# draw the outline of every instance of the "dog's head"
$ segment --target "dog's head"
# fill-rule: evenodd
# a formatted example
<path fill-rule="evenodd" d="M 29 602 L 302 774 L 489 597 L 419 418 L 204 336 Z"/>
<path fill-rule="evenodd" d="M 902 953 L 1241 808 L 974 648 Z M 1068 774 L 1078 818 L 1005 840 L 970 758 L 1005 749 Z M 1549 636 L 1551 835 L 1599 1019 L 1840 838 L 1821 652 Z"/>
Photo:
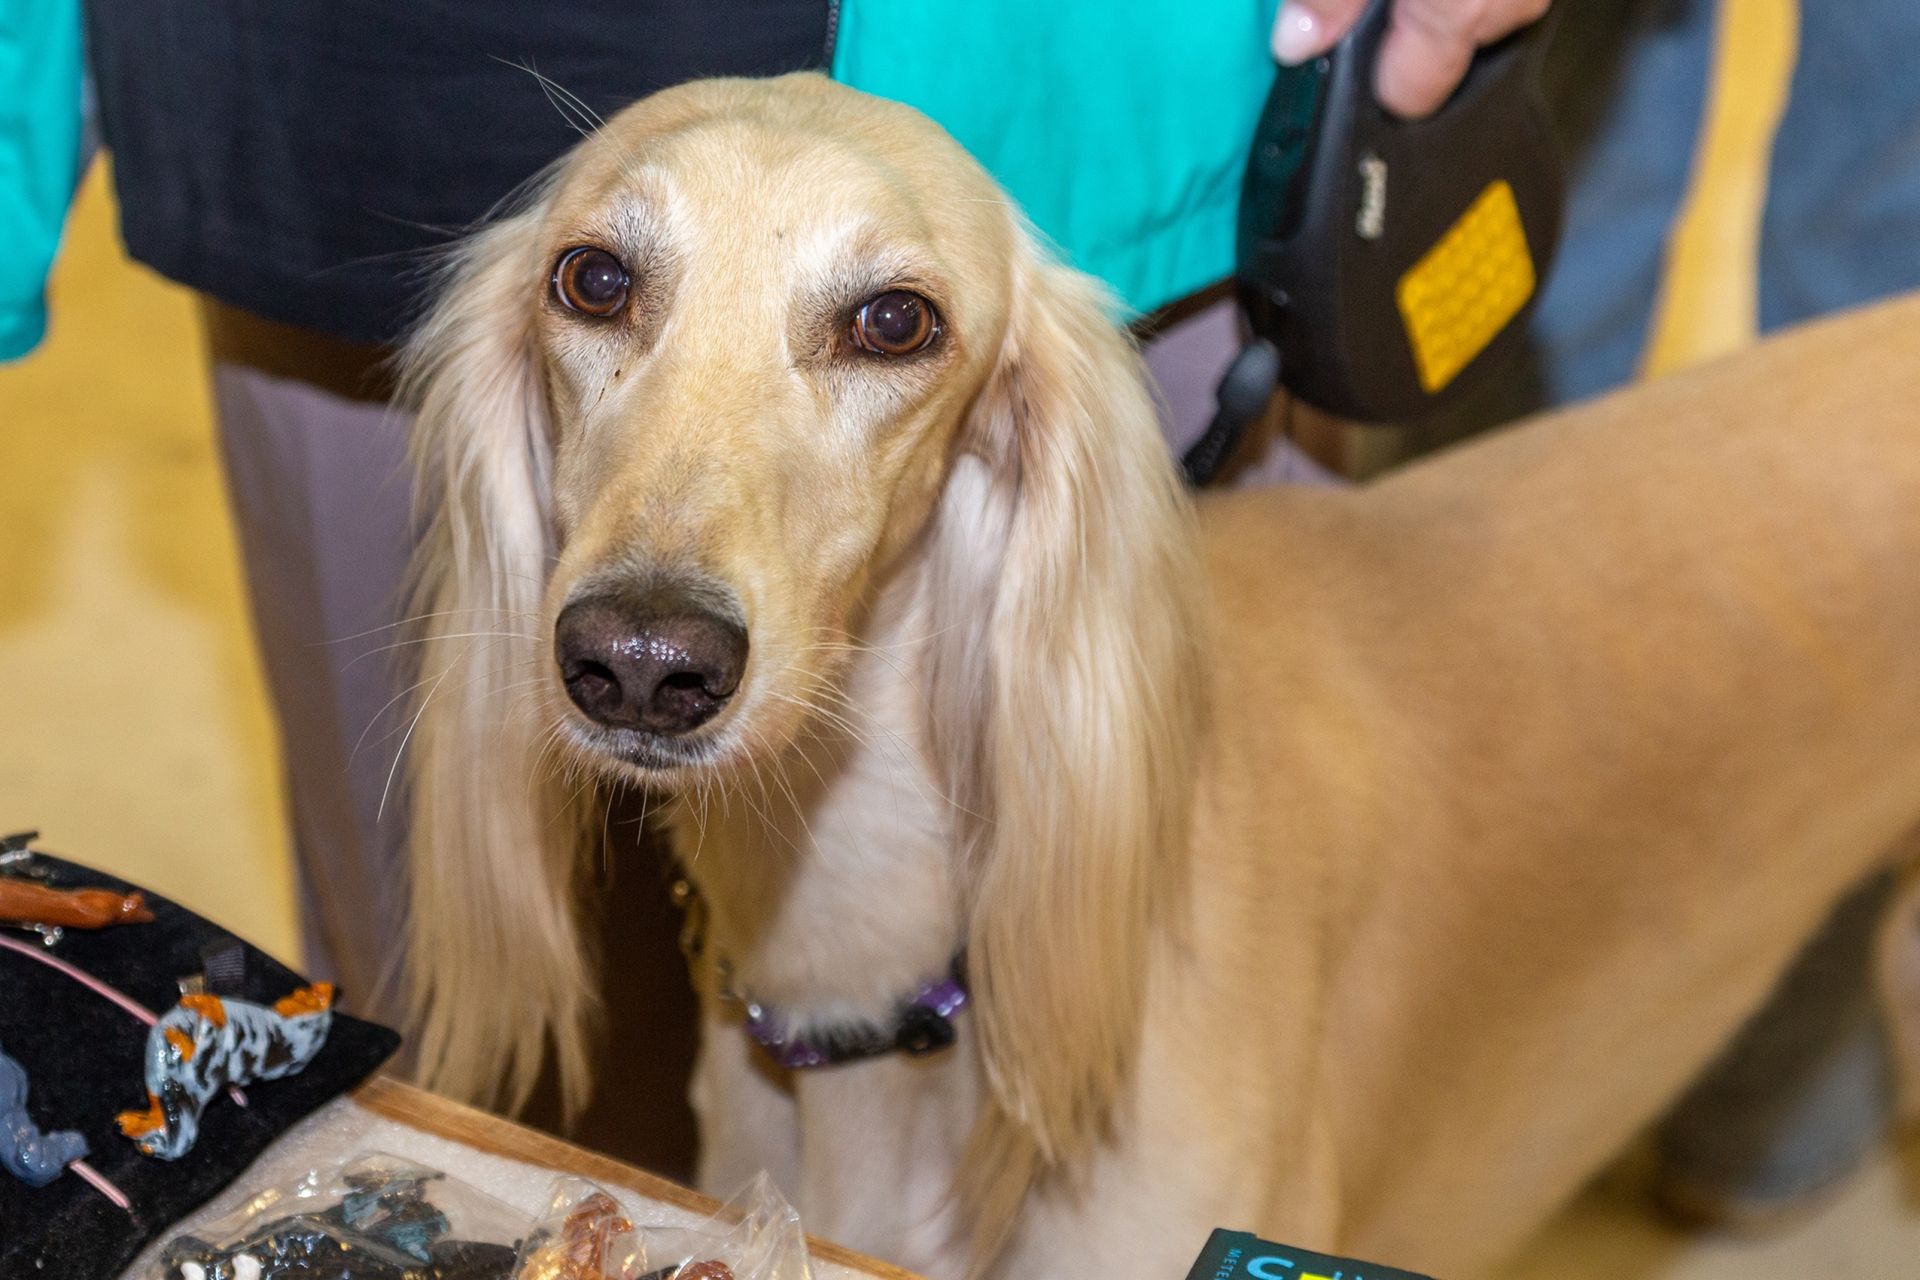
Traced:
<path fill-rule="evenodd" d="M 505 1068 L 528 1084 L 549 1026 L 578 1071 L 575 1028 L 588 985 L 572 929 L 565 791 L 540 776 L 548 753 L 620 778 L 680 787 L 767 765 L 793 744 L 844 662 L 851 629 L 877 584 L 905 554 L 922 556 L 930 586 L 929 727 L 971 866 L 967 932 L 985 1045 L 1006 1108 L 1049 1150 L 1088 1125 L 1117 1079 L 1140 997 L 1137 967 L 1157 863 L 1178 846 L 1193 701 L 1191 535 L 1138 362 L 1096 285 L 1050 261 L 997 187 L 945 133 L 911 110 L 804 76 L 692 84 L 649 98 L 586 139 L 519 209 L 470 241 L 409 352 L 423 500 L 437 521 L 421 555 L 428 638 L 415 743 L 415 964 L 427 1023 L 423 1059 L 442 1084 L 479 1093 Z M 1009 1066 L 1022 1057 L 1065 1065 L 1049 1076 Z"/>
<path fill-rule="evenodd" d="M 1019 233 L 995 187 L 918 114 L 801 78 L 779 83 L 716 83 L 658 96 L 624 114 L 576 149 L 546 199 L 515 222 L 499 272 L 512 276 L 527 328 L 522 355 L 545 403 L 545 437 L 530 444 L 550 451 L 554 552 L 539 624 L 553 635 L 556 719 L 566 740 L 587 757 L 669 784 L 775 750 L 794 736 L 822 665 L 834 662 L 868 580 L 925 526 L 965 414 L 1004 344 Z"/>

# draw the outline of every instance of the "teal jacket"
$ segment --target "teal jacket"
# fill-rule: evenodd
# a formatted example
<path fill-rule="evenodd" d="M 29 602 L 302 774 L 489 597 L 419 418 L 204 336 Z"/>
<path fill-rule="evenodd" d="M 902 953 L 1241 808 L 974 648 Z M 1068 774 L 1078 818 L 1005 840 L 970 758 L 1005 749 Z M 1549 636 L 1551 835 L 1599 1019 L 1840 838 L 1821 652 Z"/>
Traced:
<path fill-rule="evenodd" d="M 1128 306 L 1145 312 L 1226 277 L 1232 266 L 1235 208 L 1252 125 L 1274 73 L 1267 47 L 1277 0 L 911 0 L 837 0 L 832 73 L 850 86 L 915 105 L 943 124 L 987 166 L 1070 262 L 1108 281 Z M 37 344 L 46 325 L 44 289 L 80 166 L 82 67 L 80 0 L 0 0 L 0 360 L 20 356 Z"/>
<path fill-rule="evenodd" d="M 38 343 L 47 325 L 44 289 L 80 169 L 83 104 L 80 0 L 0 0 L 0 361 L 24 355 Z"/>
<path fill-rule="evenodd" d="M 1276 72 L 1269 52 L 1276 0 L 840 0 L 833 77 L 855 87 L 916 106 L 946 127 L 997 178 L 1073 264 L 1106 280 L 1131 307 L 1145 312 L 1228 277 L 1233 265 L 1235 218 L 1244 164 L 1258 113 Z"/>

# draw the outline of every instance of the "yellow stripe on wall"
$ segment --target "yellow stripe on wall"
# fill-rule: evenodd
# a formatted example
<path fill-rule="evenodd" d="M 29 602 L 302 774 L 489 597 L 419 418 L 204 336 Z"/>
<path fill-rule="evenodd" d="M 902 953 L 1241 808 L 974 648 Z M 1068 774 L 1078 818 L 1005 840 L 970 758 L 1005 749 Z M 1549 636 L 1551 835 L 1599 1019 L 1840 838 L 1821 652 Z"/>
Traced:
<path fill-rule="evenodd" d="M 1642 361 L 1643 377 L 1668 372 L 1736 349 L 1752 341 L 1757 333 L 1757 260 L 1760 224 L 1773 139 L 1786 104 L 1798 42 L 1798 0 L 1720 0 L 1708 111 L 1702 127 L 1691 186 L 1670 238 L 1666 269 Z"/>

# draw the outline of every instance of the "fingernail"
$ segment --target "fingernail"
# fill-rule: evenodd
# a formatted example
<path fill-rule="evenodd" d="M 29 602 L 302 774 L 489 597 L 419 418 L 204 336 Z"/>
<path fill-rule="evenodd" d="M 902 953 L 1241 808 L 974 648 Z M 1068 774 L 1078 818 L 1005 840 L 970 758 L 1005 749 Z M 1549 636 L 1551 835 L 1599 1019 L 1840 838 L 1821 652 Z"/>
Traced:
<path fill-rule="evenodd" d="M 1279 63 L 1289 66 L 1296 65 L 1323 52 L 1324 23 L 1318 15 L 1303 6 L 1287 3 L 1275 26 L 1273 40 L 1273 53 Z"/>

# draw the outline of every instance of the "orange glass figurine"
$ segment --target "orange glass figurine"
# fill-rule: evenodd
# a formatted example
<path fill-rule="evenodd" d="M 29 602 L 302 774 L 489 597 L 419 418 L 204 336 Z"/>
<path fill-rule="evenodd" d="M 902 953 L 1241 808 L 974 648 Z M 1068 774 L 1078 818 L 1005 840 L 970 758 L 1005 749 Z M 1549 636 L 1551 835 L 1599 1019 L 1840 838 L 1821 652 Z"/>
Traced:
<path fill-rule="evenodd" d="M 59 890 L 34 881 L 10 877 L 0 877 L 0 923 L 8 924 L 56 926 L 83 929 L 97 929 L 117 924 L 150 922 L 155 918 L 139 892 L 123 895 L 102 889 Z"/>
<path fill-rule="evenodd" d="M 558 1235 L 541 1245 L 525 1260 L 516 1280 L 605 1280 L 608 1252 L 616 1237 L 634 1231 L 634 1224 L 624 1217 L 615 1201 L 603 1193 L 596 1192 L 585 1199 L 566 1218 Z"/>
<path fill-rule="evenodd" d="M 596 1191 L 582 1199 L 555 1233 L 540 1232 L 527 1242 L 531 1251 L 524 1254 L 514 1280 L 675 1280 L 735 1280 L 730 1267 L 717 1260 L 692 1260 L 633 1277 L 639 1255 L 629 1238 L 636 1226 L 625 1217 L 616 1201 L 603 1192 Z"/>

